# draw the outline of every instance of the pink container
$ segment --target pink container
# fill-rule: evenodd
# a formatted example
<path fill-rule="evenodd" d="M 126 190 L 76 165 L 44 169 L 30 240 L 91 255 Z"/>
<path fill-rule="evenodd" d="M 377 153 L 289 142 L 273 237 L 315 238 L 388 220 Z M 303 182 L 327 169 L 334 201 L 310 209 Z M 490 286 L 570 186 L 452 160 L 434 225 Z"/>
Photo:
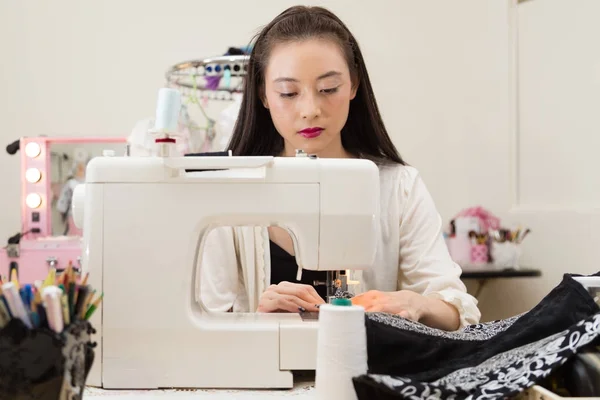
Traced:
<path fill-rule="evenodd" d="M 460 265 L 465 265 L 471 262 L 471 241 L 469 237 L 463 236 L 455 236 L 447 239 L 447 244 L 450 255 L 454 262 Z"/>
<path fill-rule="evenodd" d="M 472 264 L 478 265 L 487 264 L 488 262 L 488 245 L 484 244 L 471 245 L 471 251 L 470 260 Z"/>

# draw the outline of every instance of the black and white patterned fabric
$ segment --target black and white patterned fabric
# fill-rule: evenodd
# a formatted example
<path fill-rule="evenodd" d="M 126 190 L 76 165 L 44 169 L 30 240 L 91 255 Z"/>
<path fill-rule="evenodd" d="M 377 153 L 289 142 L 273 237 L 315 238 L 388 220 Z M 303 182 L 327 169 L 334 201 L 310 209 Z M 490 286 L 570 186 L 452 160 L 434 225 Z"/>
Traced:
<path fill-rule="evenodd" d="M 497 399 L 511 397 L 532 386 L 546 377 L 584 347 L 597 341 L 600 336 L 600 312 L 566 330 L 537 341 L 499 354 L 474 367 L 463 368 L 432 382 L 420 382 L 412 379 L 379 374 L 368 374 L 355 379 L 355 385 L 359 399 L 450 399 Z"/>
<path fill-rule="evenodd" d="M 382 313 L 374 313 L 369 315 L 369 320 L 378 322 L 404 330 L 409 330 L 435 337 L 468 341 L 480 341 L 489 339 L 509 328 L 520 317 L 525 314 L 521 314 L 504 320 L 500 320 L 488 323 L 482 323 L 468 326 L 462 330 L 454 332 L 448 332 L 432 328 L 427 326 L 395 315 Z"/>
<path fill-rule="evenodd" d="M 583 347 L 597 341 L 600 334 L 600 308 L 580 284 L 573 280 L 571 275 L 565 275 L 562 282 L 534 308 L 528 312 L 508 319 L 470 326 L 458 332 L 444 332 L 392 315 L 379 313 L 367 314 L 366 321 L 369 372 L 354 379 L 355 388 L 359 399 L 492 399 L 510 397 L 534 385 L 561 365 Z"/>

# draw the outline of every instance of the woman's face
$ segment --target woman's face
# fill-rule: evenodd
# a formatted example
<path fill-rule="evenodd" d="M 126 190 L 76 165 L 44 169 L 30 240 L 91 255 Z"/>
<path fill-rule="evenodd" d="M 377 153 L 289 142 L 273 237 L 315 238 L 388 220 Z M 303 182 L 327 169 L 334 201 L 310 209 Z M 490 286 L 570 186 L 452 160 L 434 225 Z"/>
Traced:
<path fill-rule="evenodd" d="M 323 39 L 313 39 L 302 41 L 279 44 L 273 47 L 265 73 L 265 95 L 262 102 L 268 108 L 275 127 L 285 141 L 285 156 L 293 156 L 298 148 L 309 154 L 315 154 L 321 157 L 349 157 L 341 145 L 341 131 L 347 120 L 350 102 L 356 96 L 356 90 L 352 84 L 349 69 L 342 52 L 335 41 Z"/>

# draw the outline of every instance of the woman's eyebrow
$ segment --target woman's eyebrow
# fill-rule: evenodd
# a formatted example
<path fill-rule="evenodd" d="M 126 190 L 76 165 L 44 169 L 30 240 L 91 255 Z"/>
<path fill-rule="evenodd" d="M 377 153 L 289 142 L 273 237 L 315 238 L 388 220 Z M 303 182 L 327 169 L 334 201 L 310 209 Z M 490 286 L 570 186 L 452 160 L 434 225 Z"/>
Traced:
<path fill-rule="evenodd" d="M 321 75 L 317 78 L 317 80 L 321 80 L 329 77 L 342 75 L 341 72 L 332 70 Z M 282 77 L 274 79 L 274 82 L 298 82 L 298 80 L 294 78 L 288 77 Z"/>

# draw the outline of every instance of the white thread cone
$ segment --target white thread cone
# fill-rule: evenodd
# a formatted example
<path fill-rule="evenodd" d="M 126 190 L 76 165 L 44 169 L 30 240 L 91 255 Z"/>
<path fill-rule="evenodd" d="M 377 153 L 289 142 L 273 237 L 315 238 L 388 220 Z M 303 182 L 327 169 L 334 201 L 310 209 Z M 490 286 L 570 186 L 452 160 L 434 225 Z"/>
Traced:
<path fill-rule="evenodd" d="M 156 114 L 155 125 L 154 129 L 157 131 L 171 133 L 177 130 L 178 121 L 181 109 L 181 95 L 178 90 L 170 88 L 160 88 L 158 95 Z"/>
<path fill-rule="evenodd" d="M 357 398 L 352 379 L 367 372 L 367 353 L 364 308 L 359 306 L 341 306 L 325 304 L 319 308 L 319 321 L 317 350 L 316 380 L 315 385 L 316 399 L 323 400 L 339 399 L 344 400 L 356 400 Z"/>

